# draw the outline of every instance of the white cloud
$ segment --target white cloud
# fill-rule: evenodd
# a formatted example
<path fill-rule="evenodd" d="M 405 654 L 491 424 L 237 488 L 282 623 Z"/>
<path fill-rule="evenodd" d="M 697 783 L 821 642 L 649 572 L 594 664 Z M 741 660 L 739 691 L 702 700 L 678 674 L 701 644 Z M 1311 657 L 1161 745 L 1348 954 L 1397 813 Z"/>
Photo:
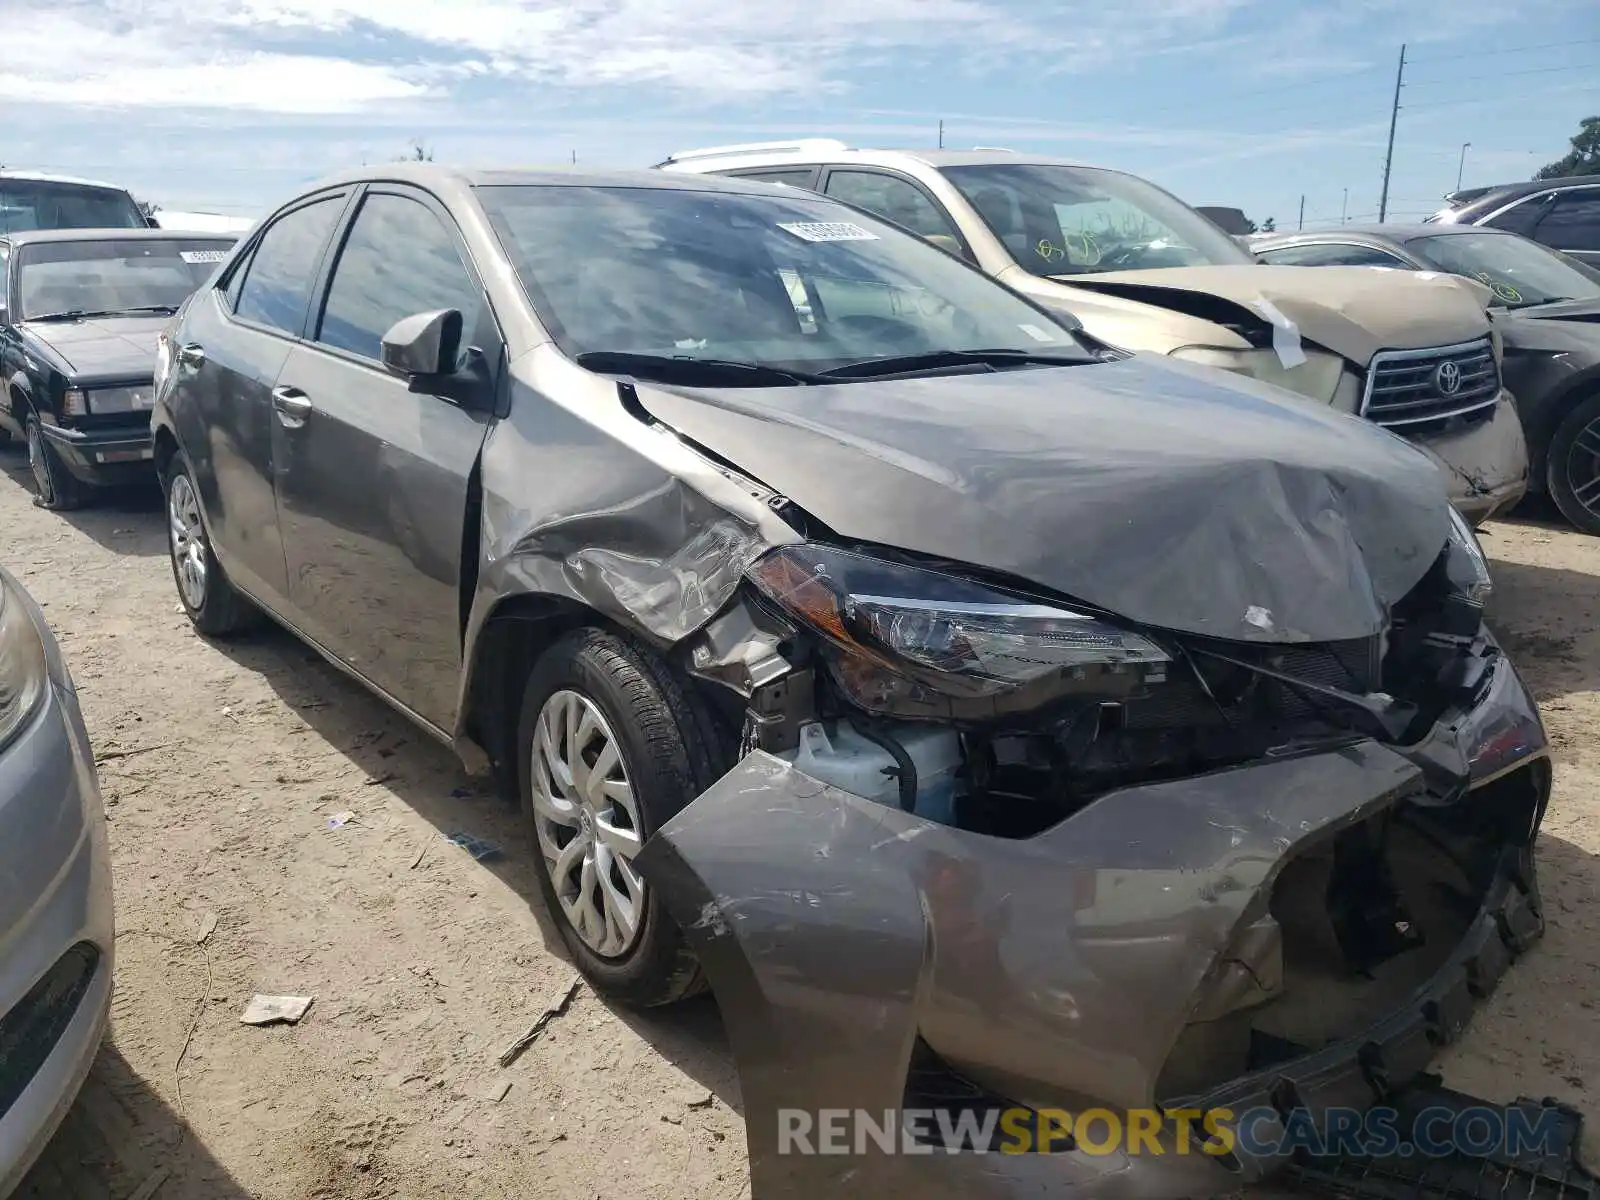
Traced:
<path fill-rule="evenodd" d="M 853 74 L 922 60 L 968 71 L 1024 56 L 1037 68 L 1067 68 L 1079 56 L 1102 55 L 1114 47 L 1133 50 L 1212 33 L 1232 10 L 1252 0 L 1128 0 L 1114 12 L 1088 0 L 60 0 L 53 6 L 6 12 L 0 47 L 0 99 L 78 105 L 197 106 L 290 113 L 338 113 L 427 97 L 475 75 L 579 89 L 644 83 L 702 97 L 809 96 L 849 88 Z"/>

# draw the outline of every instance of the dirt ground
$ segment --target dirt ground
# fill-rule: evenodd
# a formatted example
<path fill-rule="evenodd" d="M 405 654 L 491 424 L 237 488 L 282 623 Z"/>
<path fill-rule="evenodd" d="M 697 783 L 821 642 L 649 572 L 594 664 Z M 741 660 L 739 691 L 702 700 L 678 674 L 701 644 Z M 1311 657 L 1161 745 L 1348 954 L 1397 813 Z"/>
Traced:
<path fill-rule="evenodd" d="M 198 639 L 176 606 L 157 495 L 140 490 L 66 518 L 34 508 L 19 455 L 0 451 L 2 559 L 45 606 L 81 690 L 110 816 L 119 928 L 113 1029 L 79 1104 L 20 1194 L 38 1200 L 155 1200 L 349 1200 L 443 1196 L 724 1200 L 749 1194 L 736 1079 L 715 1007 L 707 1002 L 647 1019 L 611 1010 L 585 990 L 516 1063 L 502 1069 L 495 1060 L 575 979 L 541 910 L 526 840 L 516 814 L 467 780 L 450 755 L 285 634 L 271 631 L 225 648 Z M 1514 969 L 1442 1066 L 1448 1082 L 1496 1099 L 1557 1094 L 1600 1118 L 1600 794 L 1600 541 L 1534 521 L 1496 522 L 1483 537 L 1496 569 L 1494 621 L 1541 700 L 1554 743 L 1557 792 L 1540 847 L 1549 929 L 1543 944 Z M 254 992 L 314 995 L 314 1007 L 297 1027 L 247 1028 L 238 1014 Z M 500 844 L 505 853 L 481 864 L 445 839 L 459 830 Z"/>

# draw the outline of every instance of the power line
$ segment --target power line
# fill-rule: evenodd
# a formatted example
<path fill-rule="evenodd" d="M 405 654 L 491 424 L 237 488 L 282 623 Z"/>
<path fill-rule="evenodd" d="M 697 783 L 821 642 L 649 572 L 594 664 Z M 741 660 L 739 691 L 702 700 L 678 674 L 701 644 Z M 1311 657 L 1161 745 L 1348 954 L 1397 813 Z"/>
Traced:
<path fill-rule="evenodd" d="M 1600 38 L 1585 38 L 1581 39 L 1568 39 L 1560 42 L 1512 47 L 1497 47 L 1493 49 L 1453 55 L 1425 58 L 1423 63 L 1431 63 L 1526 52 L 1577 45 L 1600 44 Z"/>
<path fill-rule="evenodd" d="M 1499 102 L 1497 98 L 1481 95 L 1468 96 L 1439 100 L 1430 100 L 1420 104 L 1410 104 L 1402 106 L 1406 111 L 1479 102 Z M 1600 89 L 1600 84 L 1567 89 L 1564 94 L 1586 94 Z"/>
<path fill-rule="evenodd" d="M 1406 87 L 1432 86 L 1438 84 L 1490 80 L 1495 80 L 1522 75 L 1580 70 L 1592 71 L 1600 69 L 1600 64 L 1586 63 L 1565 66 L 1538 68 L 1506 72 L 1500 72 L 1475 76 L 1457 77 L 1427 81 L 1407 82 Z"/>

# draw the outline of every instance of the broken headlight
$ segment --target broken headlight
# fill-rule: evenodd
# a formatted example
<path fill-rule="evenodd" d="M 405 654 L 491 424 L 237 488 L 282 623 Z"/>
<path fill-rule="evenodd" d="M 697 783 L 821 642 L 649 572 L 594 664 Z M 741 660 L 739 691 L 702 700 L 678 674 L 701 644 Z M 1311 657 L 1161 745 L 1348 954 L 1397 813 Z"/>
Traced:
<path fill-rule="evenodd" d="M 1480 610 L 1486 606 L 1492 593 L 1492 581 L 1485 556 L 1475 533 L 1463 516 L 1452 506 L 1449 511 L 1450 526 L 1446 549 L 1445 570 L 1453 594 Z"/>
<path fill-rule="evenodd" d="M 761 592 L 822 639 L 823 658 L 850 702 L 869 712 L 907 717 L 978 720 L 1032 710 L 1066 693 L 1120 698 L 1164 679 L 1170 656 L 1152 640 L 1093 615 L 1020 597 L 960 577 L 820 545 L 805 544 L 772 550 L 750 567 L 749 576 Z"/>
<path fill-rule="evenodd" d="M 1278 386 L 1324 403 L 1333 400 L 1344 371 L 1344 361 L 1340 356 L 1317 350 L 1303 350 L 1305 361 L 1291 368 L 1284 366 L 1274 349 L 1241 350 L 1200 346 L 1184 346 L 1172 351 L 1170 357 L 1230 371 Z"/>

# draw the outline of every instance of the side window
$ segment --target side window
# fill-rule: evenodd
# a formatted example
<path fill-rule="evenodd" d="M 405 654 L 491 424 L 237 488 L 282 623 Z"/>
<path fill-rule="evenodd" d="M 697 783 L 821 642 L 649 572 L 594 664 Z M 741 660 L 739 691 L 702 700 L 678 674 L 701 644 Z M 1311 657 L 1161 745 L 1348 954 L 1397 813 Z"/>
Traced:
<path fill-rule="evenodd" d="M 1519 234 L 1531 238 L 1539 221 L 1549 210 L 1549 198 L 1535 195 L 1522 200 L 1503 212 L 1484 222 L 1487 226 Z"/>
<path fill-rule="evenodd" d="M 301 331 L 321 250 L 342 211 L 343 197 L 327 198 L 287 213 L 265 231 L 246 270 L 235 308 L 238 316 L 297 336 Z"/>
<path fill-rule="evenodd" d="M 316 337 L 318 342 L 377 361 L 381 357 L 381 338 L 399 319 L 426 311 L 455 308 L 463 313 L 466 338 L 477 328 L 483 305 L 482 293 L 463 263 L 448 228 L 430 208 L 415 200 L 393 194 L 373 193 L 364 199 L 336 265 Z"/>
<path fill-rule="evenodd" d="M 1600 251 L 1600 188 L 1581 188 L 1560 194 L 1537 226 L 1536 240 L 1558 250 Z"/>
<path fill-rule="evenodd" d="M 816 190 L 817 167 L 794 167 L 728 172 L 729 176 L 762 182 L 787 184 L 792 186 Z"/>
<path fill-rule="evenodd" d="M 834 169 L 830 172 L 824 190 L 827 195 L 875 213 L 919 235 L 950 252 L 961 254 L 961 243 L 949 218 L 921 189 L 902 179 L 879 172 Z"/>
<path fill-rule="evenodd" d="M 1345 244 L 1303 244 L 1259 252 L 1258 257 L 1268 264 L 1308 266 L 1345 265 L 1358 266 L 1380 266 L 1409 269 L 1409 264 L 1393 254 L 1378 248 Z"/>

